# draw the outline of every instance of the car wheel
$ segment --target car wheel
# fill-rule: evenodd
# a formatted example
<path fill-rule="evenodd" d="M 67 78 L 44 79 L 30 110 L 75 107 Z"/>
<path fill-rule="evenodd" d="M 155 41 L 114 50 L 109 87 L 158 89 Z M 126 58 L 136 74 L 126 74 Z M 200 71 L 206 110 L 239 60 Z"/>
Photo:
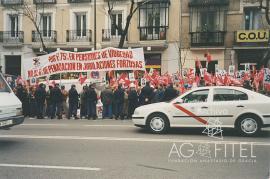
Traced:
<path fill-rule="evenodd" d="M 248 136 L 253 136 L 257 135 L 260 131 L 261 127 L 261 125 L 260 121 L 257 116 L 251 115 L 247 115 L 243 116 L 239 119 L 237 127 L 241 135 Z"/>
<path fill-rule="evenodd" d="M 157 134 L 166 133 L 169 127 L 169 124 L 168 119 L 165 115 L 158 113 L 154 114 L 153 114 L 148 117 L 148 119 L 147 126 L 149 130 L 153 133 Z"/>

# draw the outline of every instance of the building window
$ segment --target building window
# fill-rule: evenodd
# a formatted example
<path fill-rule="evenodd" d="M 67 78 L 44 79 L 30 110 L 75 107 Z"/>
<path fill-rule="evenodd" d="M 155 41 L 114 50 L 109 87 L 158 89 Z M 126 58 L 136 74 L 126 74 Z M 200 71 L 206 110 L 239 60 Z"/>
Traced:
<path fill-rule="evenodd" d="M 85 37 L 86 35 L 86 14 L 82 13 L 76 13 L 76 35 L 79 37 Z"/>
<path fill-rule="evenodd" d="M 11 37 L 18 37 L 19 27 L 19 18 L 17 14 L 16 15 L 12 14 L 13 15 L 9 15 L 9 23 L 10 33 Z"/>
<path fill-rule="evenodd" d="M 139 19 L 140 39 L 143 40 L 165 40 L 166 38 L 166 31 L 169 26 L 168 19 L 169 1 L 155 1 L 144 4 L 140 7 L 139 12 Z"/>
<path fill-rule="evenodd" d="M 245 20 L 245 30 L 253 30 L 260 29 L 261 27 L 261 22 L 260 24 L 261 16 L 261 12 L 259 8 L 255 7 L 246 7 L 248 8 L 244 8 Z"/>
<path fill-rule="evenodd" d="M 51 37 L 51 33 L 52 27 L 51 29 L 52 25 L 52 21 L 51 14 L 42 14 L 41 17 L 41 29 L 43 33 L 42 33 L 44 37 Z"/>
<path fill-rule="evenodd" d="M 116 36 L 121 35 L 121 32 L 119 32 L 116 26 L 120 26 L 118 27 L 122 28 L 123 17 L 122 12 L 116 11 L 112 14 L 111 21 L 111 34 L 112 36 Z"/>
<path fill-rule="evenodd" d="M 226 28 L 226 21 L 227 21 L 226 17 L 227 9 L 229 1 L 225 0 L 200 0 L 202 1 L 191 0 L 189 4 L 190 10 L 190 28 L 191 42 L 191 46 L 219 46 L 224 45 L 224 39 Z"/>

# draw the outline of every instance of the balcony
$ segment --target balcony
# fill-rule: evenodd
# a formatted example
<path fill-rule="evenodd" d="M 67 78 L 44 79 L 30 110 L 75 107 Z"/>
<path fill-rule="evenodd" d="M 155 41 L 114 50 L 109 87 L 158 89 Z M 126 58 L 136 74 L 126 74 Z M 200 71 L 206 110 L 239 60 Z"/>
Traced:
<path fill-rule="evenodd" d="M 159 26 L 155 27 L 139 27 L 140 33 L 140 39 L 141 41 L 150 40 L 166 40 L 167 28 L 168 27 L 162 26 Z"/>
<path fill-rule="evenodd" d="M 1 42 L 6 45 L 15 45 L 22 44 L 24 41 L 24 32 L 22 31 L 0 31 L 0 42 Z"/>
<path fill-rule="evenodd" d="M 92 31 L 90 30 L 67 30 L 67 42 L 92 42 Z"/>
<path fill-rule="evenodd" d="M 22 5 L 23 4 L 23 0 L 1 0 L 1 4 L 5 6 L 6 5 Z"/>
<path fill-rule="evenodd" d="M 57 32 L 55 31 L 50 30 L 48 31 L 44 30 L 46 31 L 41 31 L 42 38 L 44 43 L 56 43 L 57 39 Z M 32 42 L 41 42 L 40 36 L 38 32 L 36 31 L 32 31 Z"/>
<path fill-rule="evenodd" d="M 192 47 L 209 46 L 224 46 L 224 41 L 225 33 L 227 32 L 223 31 L 216 31 L 214 32 L 190 32 L 191 40 L 191 45 Z"/>
<path fill-rule="evenodd" d="M 90 0 L 68 0 L 68 3 L 90 3 L 92 1 Z"/>
<path fill-rule="evenodd" d="M 56 0 L 34 0 L 34 4 L 56 4 Z"/>
<path fill-rule="evenodd" d="M 116 32 L 112 32 L 112 30 L 110 29 L 102 29 L 102 42 L 119 42 L 121 38 L 121 34 Z M 126 42 L 127 40 L 127 35 L 126 37 Z"/>

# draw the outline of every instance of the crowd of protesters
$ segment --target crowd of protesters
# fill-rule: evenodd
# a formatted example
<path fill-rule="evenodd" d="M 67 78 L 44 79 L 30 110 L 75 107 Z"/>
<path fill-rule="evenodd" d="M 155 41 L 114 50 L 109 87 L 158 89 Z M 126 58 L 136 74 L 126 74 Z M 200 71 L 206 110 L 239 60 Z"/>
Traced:
<path fill-rule="evenodd" d="M 49 86 L 49 88 L 46 92 L 46 85 L 41 84 L 37 87 L 31 87 L 28 89 L 24 86 L 20 84 L 14 89 L 15 93 L 22 102 L 23 114 L 28 117 L 40 119 L 48 118 L 51 119 L 62 119 L 64 116 L 68 119 L 72 118 L 77 119 L 91 119 L 95 120 L 97 117 L 97 105 L 99 98 L 103 106 L 102 115 L 102 119 L 108 118 L 113 119 L 131 119 L 135 109 L 139 106 L 164 101 L 168 101 L 176 97 L 181 93 L 171 83 L 167 86 L 160 85 L 157 87 L 150 86 L 148 81 L 145 86 L 141 88 L 136 88 L 132 82 L 127 90 L 121 84 L 116 87 L 112 87 L 108 85 L 98 94 L 94 84 L 84 86 L 81 92 L 78 92 L 75 85 L 72 85 L 70 89 L 67 91 L 64 86 L 59 87 L 59 83 L 53 86 Z"/>
<path fill-rule="evenodd" d="M 49 90 L 47 92 L 45 84 L 41 84 L 37 87 L 31 87 L 28 89 L 24 86 L 20 84 L 13 90 L 21 101 L 24 115 L 34 118 L 43 119 L 44 117 L 52 119 L 57 118 L 62 119 L 64 115 L 67 119 L 73 118 L 78 119 L 91 119 L 95 120 L 97 117 L 97 106 L 98 102 L 102 103 L 103 108 L 102 111 L 102 118 L 119 119 L 131 119 L 135 109 L 139 106 L 165 101 L 169 101 L 192 88 L 199 86 L 205 86 L 206 82 L 202 78 L 199 83 L 194 85 L 186 84 L 183 85 L 170 83 L 167 85 L 162 84 L 154 86 L 148 81 L 144 87 L 137 86 L 131 83 L 128 88 L 124 88 L 121 84 L 117 86 L 112 86 L 108 85 L 100 92 L 95 88 L 95 84 L 84 85 L 82 91 L 78 92 L 75 85 L 72 85 L 70 89 L 66 90 L 64 86 L 59 87 L 59 83 L 53 86 L 49 86 Z M 245 88 L 269 95 L 269 90 L 261 91 L 257 89 L 258 85 L 251 79 L 249 80 L 244 80 L 242 86 Z"/>

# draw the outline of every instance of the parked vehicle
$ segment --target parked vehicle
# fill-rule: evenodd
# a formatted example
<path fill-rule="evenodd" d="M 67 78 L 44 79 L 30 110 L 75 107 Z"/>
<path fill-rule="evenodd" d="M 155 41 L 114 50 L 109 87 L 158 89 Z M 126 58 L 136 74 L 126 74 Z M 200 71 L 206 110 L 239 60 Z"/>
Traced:
<path fill-rule="evenodd" d="M 256 135 L 262 127 L 270 127 L 270 97 L 240 87 L 222 86 L 215 86 L 210 87 L 200 87 L 187 92 L 169 102 L 158 103 L 142 106 L 136 109 L 133 116 L 133 121 L 136 126 L 148 128 L 152 133 L 164 133 L 171 127 L 206 127 L 206 125 L 216 125 L 215 121 L 219 122 L 220 127 L 233 128 L 237 129 L 242 134 L 248 136 Z"/>
<path fill-rule="evenodd" d="M 14 93 L 1 73 L 0 74 L 0 129 L 6 129 L 16 125 L 20 124 L 24 121 L 24 117 L 22 114 L 22 104 L 15 94 Z"/>

